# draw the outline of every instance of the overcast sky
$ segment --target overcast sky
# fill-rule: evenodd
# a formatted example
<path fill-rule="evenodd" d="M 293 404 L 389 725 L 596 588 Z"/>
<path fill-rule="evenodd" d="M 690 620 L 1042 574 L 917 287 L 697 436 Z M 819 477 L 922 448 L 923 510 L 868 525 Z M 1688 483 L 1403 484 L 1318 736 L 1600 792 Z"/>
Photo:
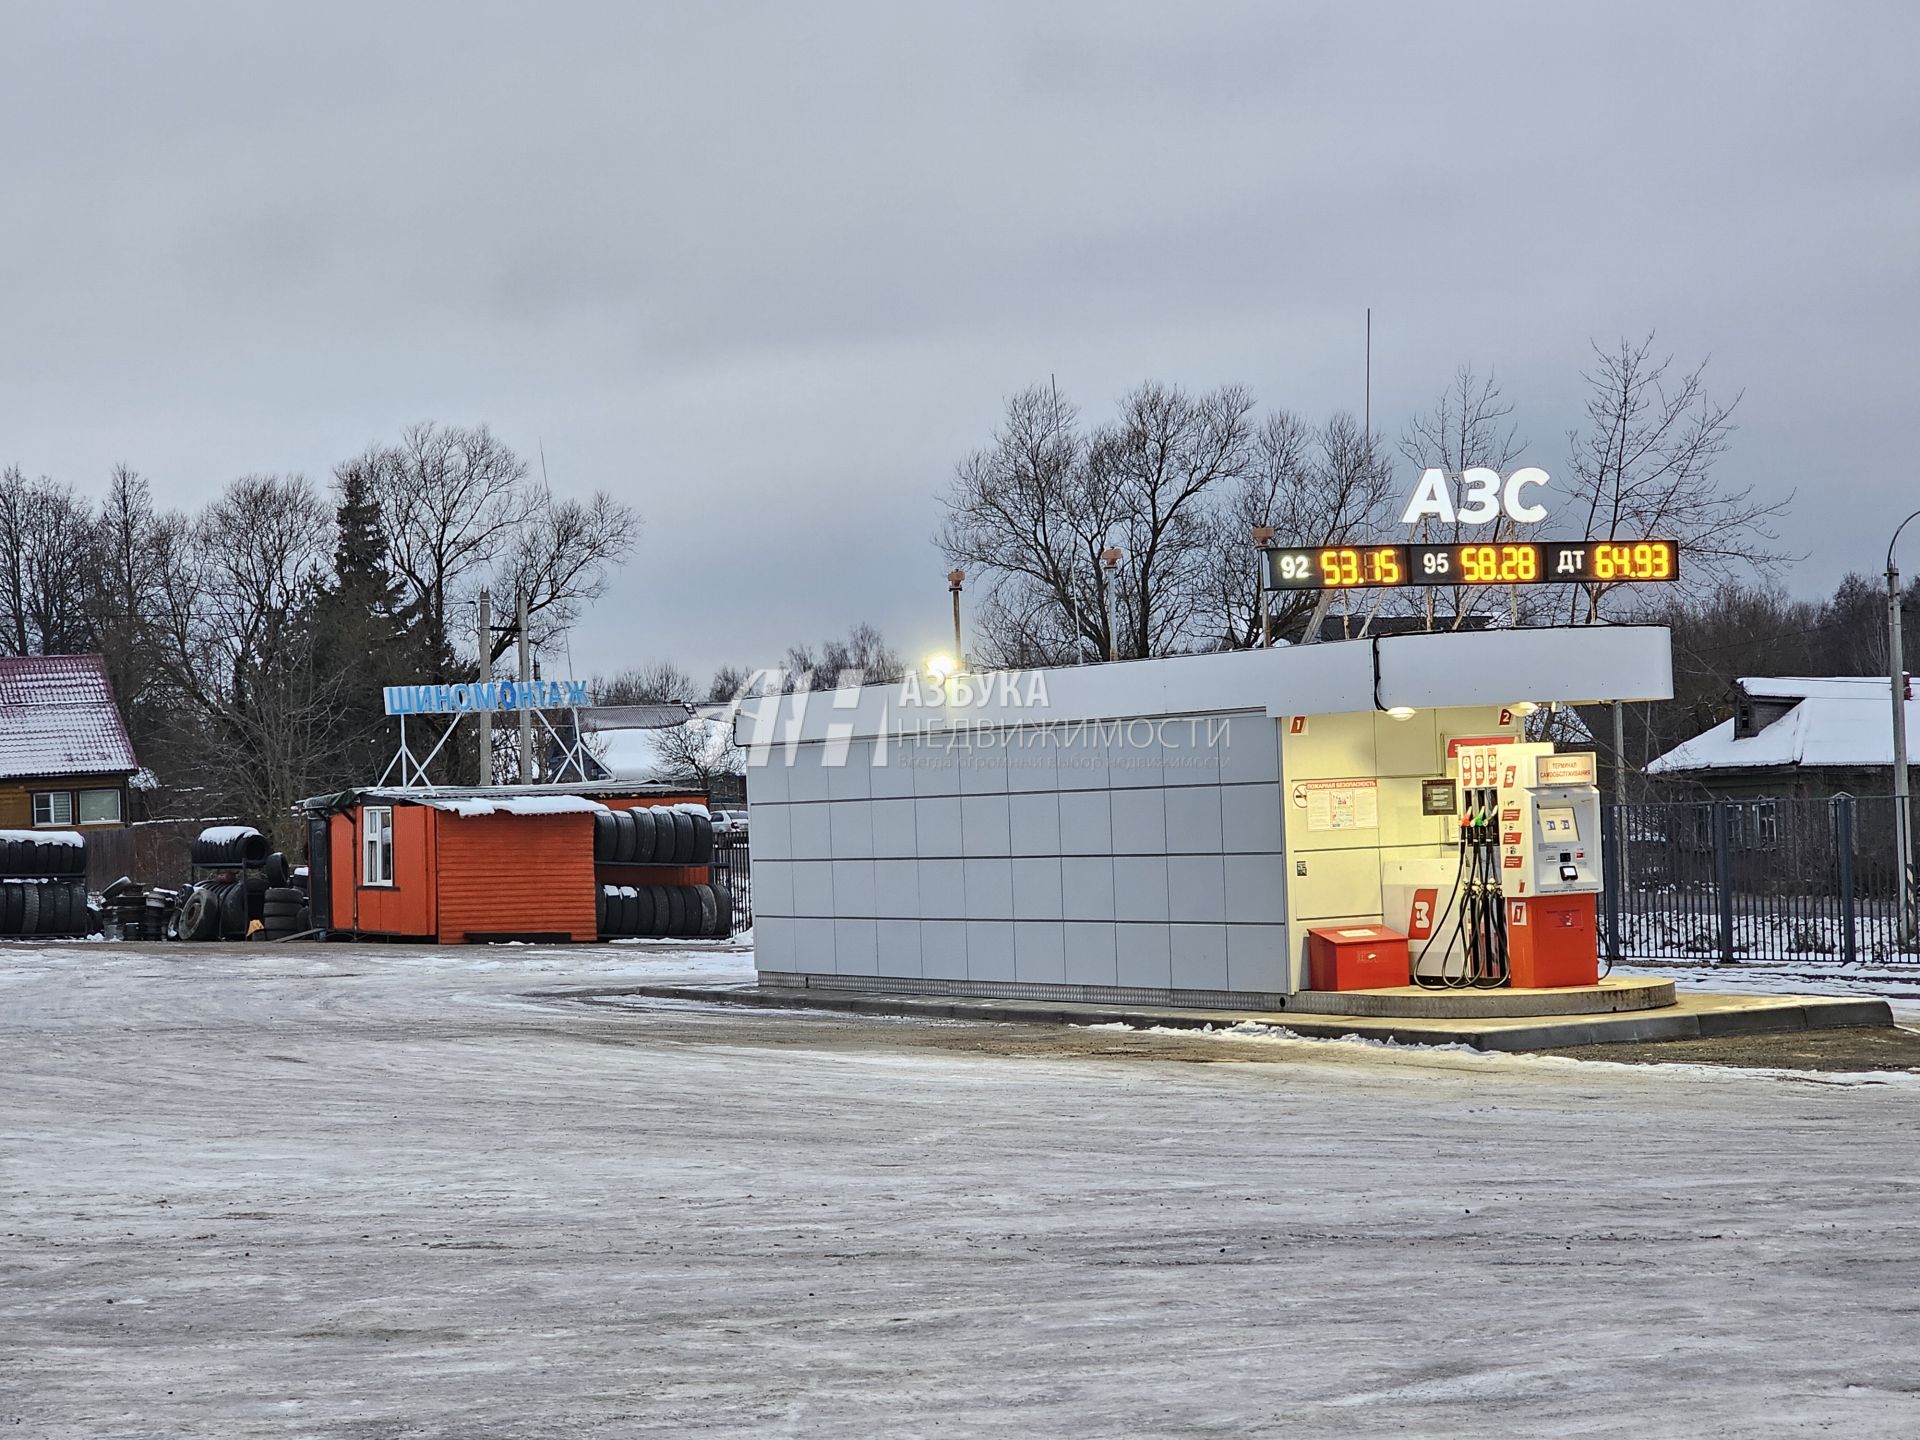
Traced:
<path fill-rule="evenodd" d="M 1561 471 L 1588 340 L 1648 331 L 1745 401 L 1725 476 L 1793 504 L 1794 590 L 1822 592 L 1848 568 L 1878 571 L 1892 524 L 1920 502 L 1911 467 L 1920 268 L 1920 6 L 1053 4 L 48 4 L 0 3 L 0 459 L 97 493 L 116 460 L 147 473 L 163 502 L 191 506 L 246 471 L 300 471 L 324 481 L 336 461 L 418 419 L 487 423 L 530 458 L 542 442 L 556 490 L 614 489 L 647 517 L 642 548 L 572 642 L 579 673 L 670 656 L 700 675 L 870 620 L 915 655 L 944 633 L 946 568 L 930 541 L 953 462 L 990 433 L 1008 393 L 1048 375 L 1096 417 L 1137 380 L 1234 381 L 1312 418 L 1361 403 L 1363 310 L 1374 307 L 1374 420 L 1391 435 L 1465 361 L 1498 370 L 1538 465 Z"/>

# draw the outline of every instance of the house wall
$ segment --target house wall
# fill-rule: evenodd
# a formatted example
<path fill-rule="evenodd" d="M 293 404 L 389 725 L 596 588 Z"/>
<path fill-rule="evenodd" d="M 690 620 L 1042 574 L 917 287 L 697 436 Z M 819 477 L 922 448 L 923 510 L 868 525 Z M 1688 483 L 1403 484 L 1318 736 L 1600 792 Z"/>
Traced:
<path fill-rule="evenodd" d="M 433 816 L 437 826 L 438 937 L 442 943 L 461 943 L 480 935 L 555 934 L 586 942 L 596 938 L 592 818 L 588 813 L 528 816 L 503 814 L 469 817 L 408 807 Z"/>
<path fill-rule="evenodd" d="M 956 750 L 937 740 L 858 739 L 841 748 L 804 743 L 755 771 L 752 788 L 756 963 L 765 976 L 807 976 L 810 983 L 1059 996 L 1277 996 L 1289 986 L 1278 722 L 1261 711 L 997 731 L 995 744 Z"/>
<path fill-rule="evenodd" d="M 121 827 L 131 819 L 130 796 L 124 775 L 96 775 L 55 776 L 0 781 L 0 829 L 28 829 L 33 827 L 32 795 L 48 791 L 113 790 L 120 794 Z M 60 828 L 109 829 L 118 827 L 113 825 L 79 826 L 77 819 L 71 826 Z M 78 814 L 76 797 L 74 814 Z"/>

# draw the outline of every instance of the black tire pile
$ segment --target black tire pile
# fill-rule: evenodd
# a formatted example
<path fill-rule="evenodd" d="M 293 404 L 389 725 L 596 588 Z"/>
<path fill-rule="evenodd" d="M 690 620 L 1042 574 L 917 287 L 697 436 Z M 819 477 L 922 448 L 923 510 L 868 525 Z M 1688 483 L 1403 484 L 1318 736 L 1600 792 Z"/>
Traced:
<path fill-rule="evenodd" d="M 709 884 L 652 884 L 602 883 L 596 891 L 597 932 L 604 937 L 726 938 L 732 934 L 732 902 L 727 889 Z M 715 840 L 711 818 L 702 807 L 676 805 L 615 810 L 595 816 L 594 859 L 597 865 L 696 867 L 711 865 Z"/>
<path fill-rule="evenodd" d="M 598 932 L 606 937 L 728 938 L 732 932 L 732 899 L 725 888 L 709 885 L 606 885 L 599 886 L 597 901 Z"/>
<path fill-rule="evenodd" d="M 103 889 L 100 908 L 105 922 L 105 933 L 109 939 L 152 941 L 173 938 L 169 921 L 177 912 L 180 892 L 158 887 L 148 887 L 123 877 Z"/>
<path fill-rule="evenodd" d="M 189 891 L 178 913 L 177 937 L 188 942 L 247 939 L 254 921 L 261 922 L 260 938 L 272 941 L 288 938 L 311 928 L 309 899 L 304 876 L 292 875 L 283 853 L 270 851 L 265 836 L 251 828 L 226 827 L 203 833 L 194 842 L 190 857 L 193 866 L 222 872 Z"/>
<path fill-rule="evenodd" d="M 87 897 L 85 838 L 71 832 L 60 832 L 62 839 L 26 833 L 9 834 L 0 839 L 0 935 L 27 937 L 69 937 L 93 934 L 98 927 Z"/>
<path fill-rule="evenodd" d="M 701 810 L 662 806 L 617 810 L 595 816 L 594 855 L 596 863 L 683 866 L 707 865 L 712 862 L 713 834 L 711 818 Z"/>

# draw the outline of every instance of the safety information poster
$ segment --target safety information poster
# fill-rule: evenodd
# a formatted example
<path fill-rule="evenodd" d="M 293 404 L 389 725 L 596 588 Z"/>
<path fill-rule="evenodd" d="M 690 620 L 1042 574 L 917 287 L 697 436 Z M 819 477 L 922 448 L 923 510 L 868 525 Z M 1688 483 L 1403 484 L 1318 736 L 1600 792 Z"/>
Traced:
<path fill-rule="evenodd" d="M 1305 809 L 1308 832 L 1318 832 L 1374 829 L 1378 827 L 1377 779 L 1369 778 L 1347 778 L 1299 782 L 1293 788 L 1295 806 Z"/>

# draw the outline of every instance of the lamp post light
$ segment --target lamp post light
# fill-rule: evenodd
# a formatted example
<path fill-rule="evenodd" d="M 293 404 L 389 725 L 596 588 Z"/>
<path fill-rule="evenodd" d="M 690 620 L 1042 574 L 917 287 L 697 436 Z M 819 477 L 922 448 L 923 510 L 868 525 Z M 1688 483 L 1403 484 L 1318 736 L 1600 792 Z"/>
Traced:
<path fill-rule="evenodd" d="M 956 568 L 947 574 L 952 604 L 953 656 L 956 665 L 964 671 L 966 664 L 964 647 L 962 641 L 961 612 L 961 595 L 965 574 L 963 570 Z"/>
<path fill-rule="evenodd" d="M 1107 660 L 1112 661 L 1117 659 L 1117 631 L 1115 613 L 1115 593 L 1117 586 L 1117 566 L 1125 551 L 1117 547 L 1108 547 L 1102 550 L 1100 558 L 1106 570 L 1105 605 L 1108 635 Z"/>
<path fill-rule="evenodd" d="M 1275 532 L 1273 527 L 1262 525 L 1252 526 L 1252 537 L 1256 552 L 1256 584 L 1259 631 L 1258 648 L 1267 648 L 1270 644 L 1270 627 L 1269 592 L 1267 586 L 1267 552 L 1272 546 Z"/>
<path fill-rule="evenodd" d="M 1920 514 L 1917 510 L 1902 521 L 1890 540 L 1887 557 L 1888 615 L 1890 651 L 1889 662 L 1893 733 L 1896 875 L 1901 940 L 1903 948 L 1912 944 L 1916 936 L 1911 869 L 1914 860 L 1906 732 L 1906 686 L 1902 634 L 1902 607 L 1895 551 L 1901 532 Z"/>

